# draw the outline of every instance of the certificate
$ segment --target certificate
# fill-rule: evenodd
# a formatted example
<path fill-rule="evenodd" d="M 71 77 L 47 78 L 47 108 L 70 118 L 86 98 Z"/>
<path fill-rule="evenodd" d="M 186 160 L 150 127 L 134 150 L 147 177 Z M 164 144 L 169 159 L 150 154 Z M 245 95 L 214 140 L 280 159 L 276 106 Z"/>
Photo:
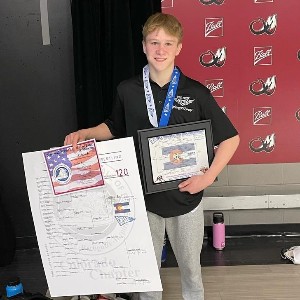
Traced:
<path fill-rule="evenodd" d="M 23 153 L 23 160 L 29 199 L 41 257 L 51 297 L 82 295 L 154 291 L 161 291 L 162 287 L 152 242 L 135 152 L 133 138 L 126 138 L 96 143 L 96 150 L 98 155 L 105 184 L 91 189 L 83 189 L 70 193 L 55 196 L 52 192 L 52 185 L 42 151 Z"/>
<path fill-rule="evenodd" d="M 213 140 L 210 120 L 182 124 L 159 128 L 155 128 L 138 131 L 140 151 L 141 155 L 143 180 L 145 193 L 148 194 L 177 188 L 178 185 L 181 181 L 194 175 L 202 175 L 209 167 L 213 159 Z"/>

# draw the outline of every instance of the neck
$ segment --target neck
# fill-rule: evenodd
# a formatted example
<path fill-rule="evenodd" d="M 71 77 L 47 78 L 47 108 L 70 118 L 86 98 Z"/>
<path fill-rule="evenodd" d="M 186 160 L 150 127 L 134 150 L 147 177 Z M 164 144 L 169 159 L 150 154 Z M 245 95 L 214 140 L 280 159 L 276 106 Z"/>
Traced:
<path fill-rule="evenodd" d="M 149 70 L 150 68 L 150 76 L 151 80 L 152 80 L 157 83 L 160 87 L 162 87 L 168 83 L 170 82 L 174 67 L 173 65 L 172 67 L 166 70 L 160 72 L 152 69 L 150 66 Z"/>

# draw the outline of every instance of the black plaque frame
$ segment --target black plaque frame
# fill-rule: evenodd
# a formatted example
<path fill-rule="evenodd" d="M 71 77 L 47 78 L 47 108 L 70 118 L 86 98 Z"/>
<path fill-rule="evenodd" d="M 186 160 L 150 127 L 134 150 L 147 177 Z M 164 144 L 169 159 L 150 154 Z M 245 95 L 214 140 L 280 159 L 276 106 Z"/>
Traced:
<path fill-rule="evenodd" d="M 178 188 L 178 184 L 188 177 L 165 182 L 154 183 L 153 178 L 151 161 L 149 145 L 149 138 L 157 137 L 167 135 L 204 130 L 205 131 L 206 143 L 207 147 L 206 151 L 209 165 L 210 166 L 212 161 L 214 157 L 214 149 L 213 138 L 210 120 L 203 120 L 205 121 L 200 121 L 175 125 L 171 125 L 166 127 L 152 128 L 150 129 L 138 130 L 138 136 L 140 152 L 142 169 L 142 173 L 144 189 L 144 193 L 148 194 L 170 190 Z"/>

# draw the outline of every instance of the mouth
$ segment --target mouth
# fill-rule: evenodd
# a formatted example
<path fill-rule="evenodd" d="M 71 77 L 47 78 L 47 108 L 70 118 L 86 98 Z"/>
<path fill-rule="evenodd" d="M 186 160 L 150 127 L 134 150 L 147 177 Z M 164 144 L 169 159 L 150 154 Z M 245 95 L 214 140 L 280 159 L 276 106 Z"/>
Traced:
<path fill-rule="evenodd" d="M 163 62 L 167 59 L 165 58 L 156 58 L 154 59 L 158 62 Z"/>

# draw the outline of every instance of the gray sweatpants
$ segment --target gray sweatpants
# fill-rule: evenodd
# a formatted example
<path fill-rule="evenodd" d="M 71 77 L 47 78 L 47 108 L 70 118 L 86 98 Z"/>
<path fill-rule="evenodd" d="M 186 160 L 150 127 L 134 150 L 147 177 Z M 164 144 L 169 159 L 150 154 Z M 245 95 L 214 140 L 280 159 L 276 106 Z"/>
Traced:
<path fill-rule="evenodd" d="M 165 229 L 167 233 L 180 270 L 181 275 L 182 295 L 184 300 L 204 300 L 204 292 L 202 280 L 200 260 L 200 255 L 202 247 L 204 230 L 204 225 L 203 206 L 201 202 L 198 207 L 189 213 L 176 217 L 164 218 L 150 212 L 147 212 L 157 262 L 159 269 L 161 266 L 161 257 L 164 239 Z M 162 292 L 148 292 L 146 293 L 139 293 L 139 300 L 162 300 Z"/>

